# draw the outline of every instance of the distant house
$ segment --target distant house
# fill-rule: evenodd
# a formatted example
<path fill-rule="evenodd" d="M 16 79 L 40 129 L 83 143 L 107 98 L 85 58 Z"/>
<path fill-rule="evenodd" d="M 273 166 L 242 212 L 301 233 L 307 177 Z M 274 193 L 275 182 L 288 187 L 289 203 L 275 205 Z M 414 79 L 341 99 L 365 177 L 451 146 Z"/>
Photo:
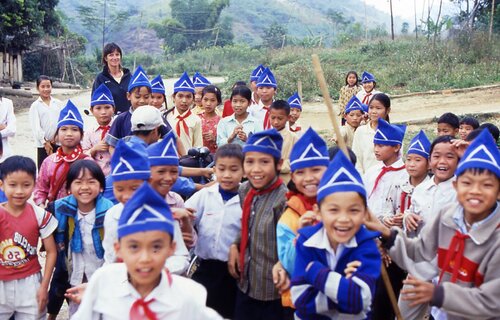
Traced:
<path fill-rule="evenodd" d="M 10 48 L 6 47 L 3 52 L 0 52 L 0 82 L 7 82 L 14 85 L 14 82 L 23 82 L 22 52 L 15 49 Z"/>

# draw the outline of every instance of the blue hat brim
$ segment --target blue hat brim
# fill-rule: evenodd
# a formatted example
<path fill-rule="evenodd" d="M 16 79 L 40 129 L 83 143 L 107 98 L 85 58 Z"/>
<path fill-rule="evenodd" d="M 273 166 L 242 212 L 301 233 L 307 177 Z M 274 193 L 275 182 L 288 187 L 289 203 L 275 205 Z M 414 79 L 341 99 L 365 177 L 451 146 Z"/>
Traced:
<path fill-rule="evenodd" d="M 151 174 L 150 170 L 145 170 L 141 171 L 127 172 L 111 174 L 113 181 L 137 180 L 147 180 L 150 178 Z"/>
<path fill-rule="evenodd" d="M 156 166 L 179 166 L 179 161 L 178 157 L 173 157 L 175 156 L 170 157 L 162 156 L 150 156 L 149 159 L 150 165 L 151 167 Z"/>
<path fill-rule="evenodd" d="M 131 225 L 122 225 L 118 227 L 118 238 L 120 239 L 128 235 L 141 232 L 154 231 L 162 231 L 168 233 L 173 239 L 174 231 L 174 226 L 172 221 L 163 221 L 159 219 L 157 220 L 150 220 L 142 222 L 136 222 Z"/>
<path fill-rule="evenodd" d="M 256 152 L 268 154 L 272 156 L 273 158 L 277 159 L 281 159 L 281 152 L 273 148 L 263 146 L 259 145 L 253 145 L 245 144 L 243 148 L 243 154 L 245 154 L 248 152 Z"/>
<path fill-rule="evenodd" d="M 310 158 L 301 159 L 294 161 L 290 163 L 290 168 L 292 172 L 297 170 L 300 169 L 311 167 L 319 166 L 323 166 L 328 167 L 329 163 L 329 158 L 327 157 L 318 157 L 312 158 L 308 157 Z"/>

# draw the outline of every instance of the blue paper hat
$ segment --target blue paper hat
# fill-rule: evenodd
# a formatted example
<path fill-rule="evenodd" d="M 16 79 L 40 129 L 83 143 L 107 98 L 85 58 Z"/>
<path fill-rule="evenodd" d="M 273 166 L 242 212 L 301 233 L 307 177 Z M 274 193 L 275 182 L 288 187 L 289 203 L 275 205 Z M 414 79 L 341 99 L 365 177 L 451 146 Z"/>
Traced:
<path fill-rule="evenodd" d="M 151 145 L 147 148 L 148 156 L 150 162 L 150 166 L 161 166 L 166 165 L 179 166 L 179 156 L 177 152 L 176 145 L 176 139 L 175 135 L 172 130 L 164 136 L 162 140 Z"/>
<path fill-rule="evenodd" d="M 500 152 L 497 147 L 493 137 L 487 129 L 483 129 L 481 132 L 472 142 L 467 148 L 458 165 L 455 175 L 458 176 L 468 169 L 485 169 L 491 172 L 500 178 Z"/>
<path fill-rule="evenodd" d="M 373 140 L 374 144 L 388 145 L 393 146 L 398 145 L 402 145 L 403 140 L 406 129 L 406 125 L 392 125 L 379 117 L 377 129 Z"/>
<path fill-rule="evenodd" d="M 211 82 L 201 74 L 198 72 L 196 72 L 193 77 L 193 83 L 194 87 L 199 87 L 203 88 L 209 85 L 211 85 Z"/>
<path fill-rule="evenodd" d="M 345 109 L 345 114 L 347 114 L 351 112 L 352 111 L 358 110 L 365 113 L 368 111 L 368 105 L 364 104 L 355 96 L 353 96 L 349 101 L 346 106 Z"/>
<path fill-rule="evenodd" d="M 357 192 L 366 198 L 366 190 L 359 172 L 355 168 L 351 161 L 345 156 L 343 152 L 338 152 L 332 161 L 329 165 L 322 178 L 319 185 L 317 197 L 317 202 L 319 203 L 327 196 L 336 192 Z"/>
<path fill-rule="evenodd" d="M 408 149 L 407 154 L 416 154 L 428 159 L 430 154 L 431 143 L 423 130 L 419 130 L 421 131 L 411 140 L 410 145 Z"/>
<path fill-rule="evenodd" d="M 128 92 L 130 93 L 134 88 L 139 87 L 146 87 L 151 88 L 151 83 L 150 83 L 147 75 L 143 68 L 139 65 L 133 74 L 130 80 L 128 87 Z"/>
<path fill-rule="evenodd" d="M 294 145 L 291 151 L 290 156 L 291 172 L 303 168 L 317 166 L 328 166 L 329 162 L 328 148 L 326 143 L 310 126 Z"/>
<path fill-rule="evenodd" d="M 165 89 L 164 83 L 162 79 L 161 75 L 156 76 L 151 82 L 152 93 L 157 93 L 165 95 L 166 92 Z"/>
<path fill-rule="evenodd" d="M 195 92 L 193 83 L 192 82 L 187 73 L 188 72 L 184 72 L 181 76 L 178 81 L 174 83 L 174 93 L 181 92 L 189 92 L 193 93 Z"/>
<path fill-rule="evenodd" d="M 118 228 L 117 230 L 119 239 L 125 236 L 139 232 L 154 231 L 162 231 L 168 233 L 173 239 L 174 229 L 174 220 L 169 206 L 163 198 L 145 181 L 140 188 L 138 188 L 124 206 L 118 222 Z"/>
<path fill-rule="evenodd" d="M 258 81 L 259 77 L 265 69 L 263 65 L 262 64 L 258 66 L 252 71 L 250 78 L 250 81 Z"/>
<path fill-rule="evenodd" d="M 129 144 L 122 140 L 119 140 L 110 161 L 112 171 L 111 172 L 114 181 L 119 181 L 136 179 L 145 180 L 150 179 L 150 167 L 146 149 L 142 144 Z"/>
<path fill-rule="evenodd" d="M 272 156 L 276 159 L 281 159 L 281 152 L 283 141 L 282 137 L 277 130 L 273 128 L 273 129 L 266 130 L 255 133 L 248 138 L 247 143 L 243 147 L 243 153 L 252 152 L 259 152 L 268 154 Z"/>
<path fill-rule="evenodd" d="M 92 107 L 96 105 L 111 105 L 115 106 L 114 100 L 111 92 L 107 86 L 103 83 L 93 92 L 90 105 Z"/>
<path fill-rule="evenodd" d="M 289 96 L 288 102 L 290 106 L 290 108 L 296 108 L 302 110 L 301 98 L 297 92 L 295 93 L 290 98 Z"/>
<path fill-rule="evenodd" d="M 361 83 L 376 82 L 375 76 L 372 74 L 366 71 L 364 71 L 361 78 Z"/>
<path fill-rule="evenodd" d="M 259 87 L 270 87 L 277 88 L 277 83 L 275 78 L 272 72 L 269 68 L 265 68 L 261 75 L 258 78 L 256 86 Z"/>
<path fill-rule="evenodd" d="M 65 107 L 60 111 L 57 126 L 57 128 L 68 125 L 73 125 L 83 129 L 84 123 L 83 124 L 83 119 L 78 109 L 71 101 L 69 99 Z"/>

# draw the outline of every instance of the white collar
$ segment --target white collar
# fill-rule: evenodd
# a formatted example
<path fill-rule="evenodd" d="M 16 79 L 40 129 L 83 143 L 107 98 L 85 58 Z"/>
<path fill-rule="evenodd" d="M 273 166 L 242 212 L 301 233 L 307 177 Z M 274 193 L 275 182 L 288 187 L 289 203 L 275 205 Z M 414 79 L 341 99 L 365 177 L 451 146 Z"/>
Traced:
<path fill-rule="evenodd" d="M 328 239 L 325 227 L 324 226 L 317 231 L 317 232 L 304 242 L 304 246 L 313 248 L 322 249 L 333 252 L 333 248 L 332 248 Z M 345 243 L 339 245 L 337 249 L 337 253 L 342 248 L 353 248 L 357 247 L 357 242 L 355 236 L 354 236 Z"/>

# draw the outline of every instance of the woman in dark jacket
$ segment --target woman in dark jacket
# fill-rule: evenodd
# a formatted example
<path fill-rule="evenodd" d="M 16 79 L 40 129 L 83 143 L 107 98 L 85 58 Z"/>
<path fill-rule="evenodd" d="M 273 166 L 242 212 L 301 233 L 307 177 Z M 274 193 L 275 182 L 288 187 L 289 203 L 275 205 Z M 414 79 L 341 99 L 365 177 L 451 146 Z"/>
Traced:
<path fill-rule="evenodd" d="M 115 113 L 118 114 L 129 110 L 130 106 L 130 102 L 127 98 L 127 94 L 128 86 L 131 76 L 129 69 L 123 68 L 121 64 L 122 54 L 121 48 L 116 43 L 109 43 L 104 46 L 102 58 L 103 71 L 98 74 L 93 84 L 92 93 L 100 84 L 104 83 L 111 91 L 115 104 Z"/>

